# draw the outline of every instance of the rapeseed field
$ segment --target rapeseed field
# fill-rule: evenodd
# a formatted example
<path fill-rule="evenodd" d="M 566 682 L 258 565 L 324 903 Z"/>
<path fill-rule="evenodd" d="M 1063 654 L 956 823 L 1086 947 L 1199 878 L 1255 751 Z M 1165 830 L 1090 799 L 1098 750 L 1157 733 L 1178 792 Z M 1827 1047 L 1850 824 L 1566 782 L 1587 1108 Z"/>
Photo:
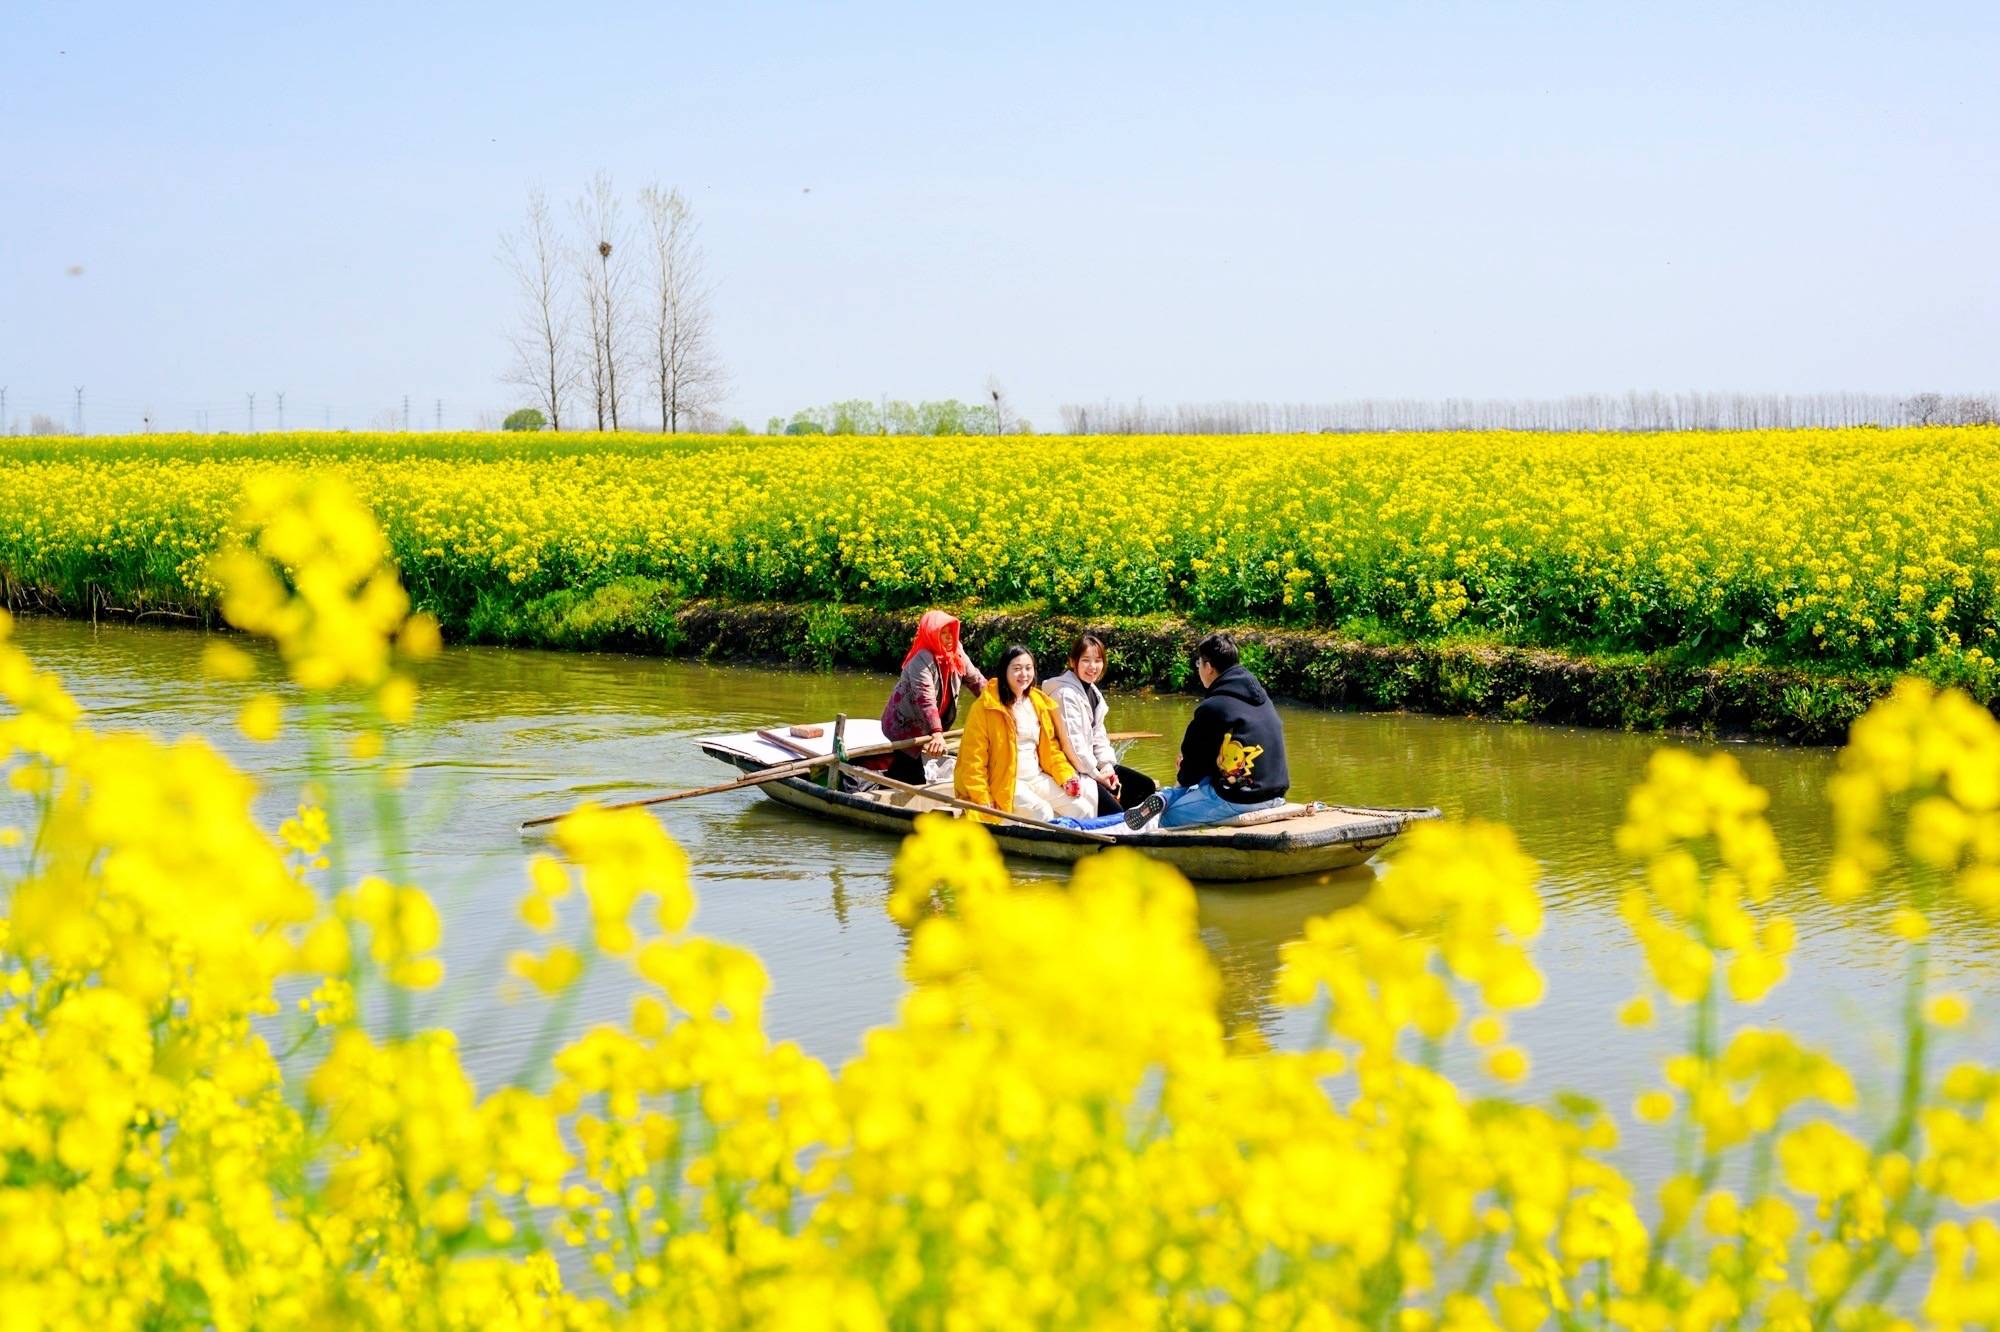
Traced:
<path fill-rule="evenodd" d="M 247 480 L 277 465 L 340 475 L 379 517 L 409 595 L 456 634 L 487 611 L 636 578 L 670 596 L 875 606 L 1038 606 L 1081 616 L 1173 614 L 1200 622 L 1324 626 L 1393 640 L 1462 636 L 1557 648 L 1870 667 L 1921 667 L 1936 680 L 1984 679 L 1995 647 L 2000 548 L 2000 428 L 1645 434 L 1641 435 L 1441 434 L 1117 439 L 660 438 L 643 436 L 313 435 L 18 441 L 0 449 L 0 570 L 26 604 L 178 607 L 213 604 L 204 562 L 225 538 Z"/>

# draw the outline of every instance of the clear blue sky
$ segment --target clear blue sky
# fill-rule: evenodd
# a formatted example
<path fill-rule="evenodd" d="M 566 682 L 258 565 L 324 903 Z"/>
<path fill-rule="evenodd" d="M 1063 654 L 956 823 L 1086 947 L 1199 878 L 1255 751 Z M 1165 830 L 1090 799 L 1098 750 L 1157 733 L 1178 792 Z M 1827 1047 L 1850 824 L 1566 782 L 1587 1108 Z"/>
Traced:
<path fill-rule="evenodd" d="M 167 425 L 242 429 L 245 391 L 258 390 L 260 427 L 285 389 L 290 425 L 358 425 L 410 394 L 423 424 L 442 397 L 448 426 L 516 399 L 499 381 L 511 301 L 495 248 L 534 183 L 565 202 L 601 167 L 629 191 L 652 179 L 684 189 L 703 223 L 732 412 L 750 421 L 839 397 L 975 397 L 992 374 L 1044 428 L 1064 401 L 1560 395 L 1639 388 L 1772 391 L 1990 389 L 2000 384 L 2000 7 L 1991 3 L 1106 5 L 126 4 L 8 0 L 0 6 L 0 368 L 10 415 L 69 412 L 72 387 L 85 384 L 88 428 L 132 427 L 146 405 Z"/>

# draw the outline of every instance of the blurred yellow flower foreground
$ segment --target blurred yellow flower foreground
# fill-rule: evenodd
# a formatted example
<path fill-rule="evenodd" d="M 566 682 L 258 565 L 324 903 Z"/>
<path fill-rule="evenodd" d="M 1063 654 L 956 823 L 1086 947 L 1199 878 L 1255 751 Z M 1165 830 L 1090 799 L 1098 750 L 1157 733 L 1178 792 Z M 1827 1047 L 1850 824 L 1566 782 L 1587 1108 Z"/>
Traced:
<path fill-rule="evenodd" d="M 33 825 L 0 833 L 14 864 L 0 929 L 0 1328 L 1025 1327 L 1387 1328 L 1992 1326 L 2000 1312 L 2000 1070 L 1927 1062 L 1927 1034 L 1966 1017 L 1963 1000 L 1926 990 L 1924 911 L 1952 897 L 2000 913 L 2000 725 L 1962 697 L 1908 684 L 1858 724 L 1833 791 L 1840 859 L 1820 879 L 1837 898 L 1895 923 L 1910 957 L 1903 1057 L 1881 1123 L 1859 1117 L 1850 1074 L 1784 1034 L 1727 1020 L 1783 980 L 1793 927 L 1770 907 L 1784 868 L 1756 791 L 1728 758 L 1658 755 L 1619 835 L 1637 867 L 1624 910 L 1649 965 L 1624 1016 L 1684 1020 L 1688 1040 L 1631 1108 L 1676 1153 L 1678 1172 L 1644 1197 L 1610 1163 L 1614 1117 L 1572 1097 L 1546 1109 L 1455 1085 L 1439 1069 L 1480 1063 L 1487 1092 L 1523 1077 L 1530 1054 L 1507 1040 L 1507 1014 L 1538 1001 L 1536 867 L 1497 826 L 1421 826 L 1366 903 L 1313 924 L 1289 949 L 1278 999 L 1323 1014 L 1324 1041 L 1302 1053 L 1227 1046 L 1187 884 L 1166 868 L 1117 850 L 1084 862 L 1067 889 L 1013 885 L 983 829 L 933 817 L 902 848 L 891 909 L 912 931 L 900 1013 L 837 1072 L 764 1035 L 757 958 L 686 933 L 693 905 L 683 855 L 646 814 L 579 810 L 530 866 L 521 915 L 549 944 L 511 967 L 531 987 L 560 996 L 592 965 L 630 971 L 631 1015 L 529 1061 L 514 1086 L 475 1087 L 448 1034 L 404 1022 L 411 992 L 440 982 L 440 919 L 420 889 L 375 878 L 324 884 L 340 823 L 310 805 L 274 836 L 253 822 L 250 782 L 204 744 L 90 730 L 62 688 L 6 642 L 0 618 L 0 767 L 36 810 Z M 367 689 L 392 725 L 415 700 L 395 661 L 427 651 L 435 631 L 408 616 L 371 519 L 345 492 L 278 479 L 253 496 L 252 538 L 215 563 L 241 621 L 273 636 L 308 690 Z M 1873 888 L 1896 862 L 1916 866 L 1906 896 Z"/>

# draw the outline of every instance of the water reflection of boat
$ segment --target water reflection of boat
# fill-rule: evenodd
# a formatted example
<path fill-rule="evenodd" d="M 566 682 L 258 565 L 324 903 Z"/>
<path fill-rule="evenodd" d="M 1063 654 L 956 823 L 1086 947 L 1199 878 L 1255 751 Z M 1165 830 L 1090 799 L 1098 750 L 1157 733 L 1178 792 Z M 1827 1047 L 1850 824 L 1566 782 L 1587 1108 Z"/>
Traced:
<path fill-rule="evenodd" d="M 1438 817 L 1436 808 L 1378 808 L 1291 805 L 1244 816 L 1228 824 L 1200 828 L 1130 832 L 1117 828 L 1114 840 L 1171 864 L 1193 880 L 1252 881 L 1321 873 L 1364 864 L 1413 822 Z M 769 781 L 758 788 L 781 805 L 846 824 L 902 834 L 921 812 L 955 812 L 941 797 L 948 789 L 932 793 L 860 786 L 850 780 L 829 785 L 828 778 L 817 773 Z M 830 722 L 779 740 L 772 732 L 751 732 L 697 739 L 701 751 L 748 774 L 798 761 L 802 753 L 831 754 L 834 726 Z M 995 823 L 988 826 L 1003 852 L 1037 860 L 1071 862 L 1102 847 L 1105 838 L 1056 826 Z M 855 721 L 847 723 L 844 740 L 848 750 L 882 743 L 878 725 Z"/>
<path fill-rule="evenodd" d="M 1366 897 L 1377 881 L 1379 866 L 1359 866 L 1352 869 L 1263 884 L 1253 893 L 1204 885 L 1196 894 L 1198 934 L 1211 955 L 1219 980 L 1218 1011 L 1225 1032 L 1233 1037 L 1255 1030 L 1268 1042 L 1280 1041 L 1284 1016 L 1272 998 L 1285 944 L 1304 935 L 1309 920 L 1351 908 Z"/>

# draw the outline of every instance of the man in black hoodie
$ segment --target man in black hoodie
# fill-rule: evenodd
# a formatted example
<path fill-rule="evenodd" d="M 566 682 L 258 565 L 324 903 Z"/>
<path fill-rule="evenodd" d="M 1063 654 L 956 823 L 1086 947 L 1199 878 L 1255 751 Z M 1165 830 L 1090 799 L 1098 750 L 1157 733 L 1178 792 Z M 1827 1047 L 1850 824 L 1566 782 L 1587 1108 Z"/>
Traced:
<path fill-rule="evenodd" d="M 1196 668 L 1205 692 L 1184 734 L 1175 786 L 1155 793 L 1124 816 L 1129 827 L 1140 828 L 1157 815 L 1162 828 L 1203 826 L 1222 822 L 1242 814 L 1281 805 L 1290 784 L 1282 725 L 1269 696 L 1259 681 L 1241 665 L 1239 652 L 1230 634 L 1214 633 L 1196 647 Z"/>

